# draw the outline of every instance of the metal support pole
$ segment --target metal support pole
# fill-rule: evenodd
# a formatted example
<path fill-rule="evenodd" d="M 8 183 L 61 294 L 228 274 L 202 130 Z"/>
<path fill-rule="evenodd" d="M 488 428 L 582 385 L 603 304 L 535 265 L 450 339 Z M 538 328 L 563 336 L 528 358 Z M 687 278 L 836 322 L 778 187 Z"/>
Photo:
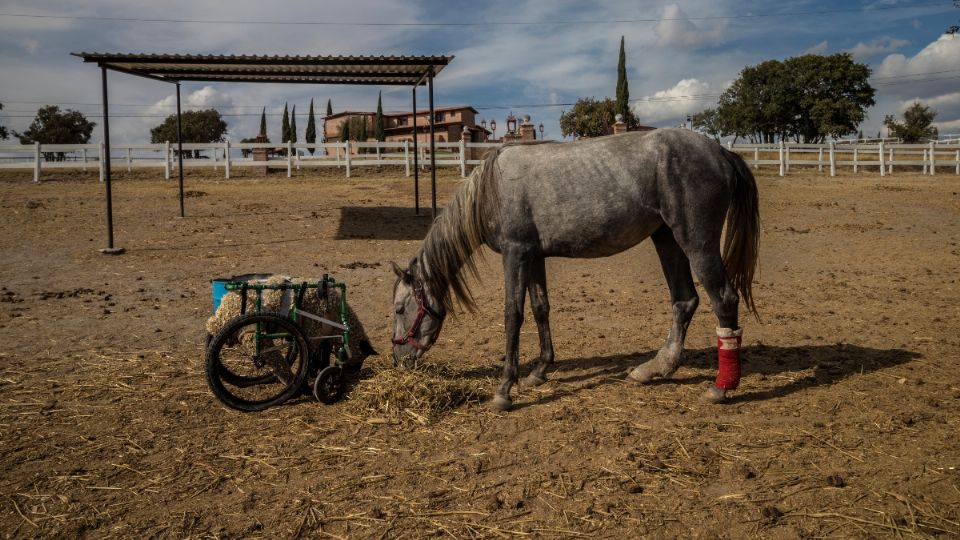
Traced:
<path fill-rule="evenodd" d="M 99 153 L 98 159 L 99 175 L 100 182 L 103 183 L 105 180 L 104 150 L 104 141 L 100 141 L 98 149 Z"/>
<path fill-rule="evenodd" d="M 344 143 L 345 152 L 346 172 L 346 177 L 350 178 L 351 174 L 351 147 L 349 139 Z"/>
<path fill-rule="evenodd" d="M 102 72 L 102 92 L 103 122 L 103 154 L 104 158 L 102 163 L 106 193 L 106 204 L 108 237 L 107 248 L 100 252 L 109 254 L 123 252 L 114 248 L 112 205 L 111 176 L 110 144 L 109 127 L 108 94 L 107 67 L 101 66 Z"/>
<path fill-rule="evenodd" d="M 37 184 L 40 183 L 41 156 L 40 142 L 34 142 L 34 170 L 33 183 Z"/>
<path fill-rule="evenodd" d="M 184 204 L 184 182 L 183 159 L 181 120 L 181 101 L 180 84 L 179 81 L 176 85 L 177 121 L 177 134 L 178 156 L 179 187 L 180 209 L 180 217 L 185 217 Z"/>
<path fill-rule="evenodd" d="M 415 214 L 419 215 L 420 211 L 419 202 L 419 157 L 417 123 L 417 85 L 414 85 L 412 93 L 413 121 L 413 140 L 414 162 L 414 178 Z"/>
<path fill-rule="evenodd" d="M 404 150 L 405 172 L 405 176 L 408 177 L 410 176 L 410 172 L 409 149 L 409 141 L 404 141 Z"/>
<path fill-rule="evenodd" d="M 435 122 L 433 82 L 434 73 L 431 66 L 428 76 L 428 85 L 430 124 L 430 147 L 431 179 L 432 201 L 432 219 L 436 219 L 437 210 L 436 193 L 436 160 L 435 137 Z"/>

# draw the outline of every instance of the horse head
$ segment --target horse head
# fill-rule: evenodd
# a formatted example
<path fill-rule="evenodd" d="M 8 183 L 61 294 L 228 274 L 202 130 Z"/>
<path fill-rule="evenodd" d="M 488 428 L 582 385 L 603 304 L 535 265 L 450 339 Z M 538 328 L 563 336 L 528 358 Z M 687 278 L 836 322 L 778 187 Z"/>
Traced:
<path fill-rule="evenodd" d="M 429 283 L 424 278 L 423 269 L 417 258 L 413 258 L 405 270 L 393 262 L 392 267 L 398 278 L 394 287 L 395 326 L 392 340 L 394 363 L 409 367 L 413 367 L 418 359 L 435 344 L 447 312 L 432 290 Z"/>

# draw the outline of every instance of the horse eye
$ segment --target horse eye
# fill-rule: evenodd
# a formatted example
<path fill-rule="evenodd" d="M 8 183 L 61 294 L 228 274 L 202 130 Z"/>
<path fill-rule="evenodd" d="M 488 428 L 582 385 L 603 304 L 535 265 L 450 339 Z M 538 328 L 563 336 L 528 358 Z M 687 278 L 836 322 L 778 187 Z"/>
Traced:
<path fill-rule="evenodd" d="M 395 307 L 395 313 L 399 315 L 404 313 L 404 304 L 397 304 Z"/>

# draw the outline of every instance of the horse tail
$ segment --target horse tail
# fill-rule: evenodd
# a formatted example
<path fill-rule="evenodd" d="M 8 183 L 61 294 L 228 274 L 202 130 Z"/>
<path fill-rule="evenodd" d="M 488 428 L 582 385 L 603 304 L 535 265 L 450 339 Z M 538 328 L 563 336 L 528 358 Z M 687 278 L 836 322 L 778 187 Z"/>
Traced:
<path fill-rule="evenodd" d="M 722 257 L 728 276 L 734 288 L 740 295 L 747 309 L 759 319 L 752 292 L 752 287 L 759 251 L 759 216 L 758 193 L 755 179 L 743 158 L 734 152 L 724 149 L 724 155 L 735 170 L 732 185 L 732 199 L 726 218 L 726 232 L 722 252 Z"/>

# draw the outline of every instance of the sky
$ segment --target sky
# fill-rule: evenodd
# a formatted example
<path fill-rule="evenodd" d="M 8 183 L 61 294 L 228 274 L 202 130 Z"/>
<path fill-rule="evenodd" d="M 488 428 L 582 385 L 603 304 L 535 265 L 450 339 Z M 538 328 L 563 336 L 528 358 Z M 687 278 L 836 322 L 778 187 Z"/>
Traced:
<path fill-rule="evenodd" d="M 496 119 L 501 134 L 507 114 L 529 114 L 535 124 L 544 123 L 546 138 L 560 138 L 559 115 L 581 97 L 615 97 L 619 41 L 623 35 L 632 107 L 643 125 L 676 126 L 689 115 L 716 105 L 717 97 L 747 65 L 809 53 L 824 54 L 847 52 L 872 68 L 877 101 L 861 128 L 868 137 L 879 133 L 886 114 L 898 115 L 916 100 L 935 108 L 941 134 L 960 133 L 960 37 L 943 34 L 960 20 L 960 11 L 951 0 L 539 0 L 488 0 L 480 3 L 457 0 L 315 0 L 233 1 L 183 0 L 88 0 L 82 3 L 50 0 L 1 0 L 0 13 L 0 123 L 14 130 L 25 130 L 40 106 L 52 104 L 82 112 L 99 124 L 92 139 L 100 140 L 100 71 L 68 53 L 78 51 L 211 54 L 454 55 L 456 59 L 436 78 L 436 106 L 472 105 L 483 119 Z M 301 141 L 311 98 L 321 116 L 329 98 L 335 110 L 375 110 L 378 90 L 387 111 L 410 110 L 411 89 L 394 87 L 182 83 L 183 108 L 218 108 L 229 125 L 229 138 L 235 140 L 256 135 L 261 107 L 267 107 L 269 136 L 278 141 L 284 103 L 296 104 Z M 116 143 L 149 142 L 149 129 L 175 110 L 174 86 L 118 73 L 110 73 L 111 140 Z"/>

